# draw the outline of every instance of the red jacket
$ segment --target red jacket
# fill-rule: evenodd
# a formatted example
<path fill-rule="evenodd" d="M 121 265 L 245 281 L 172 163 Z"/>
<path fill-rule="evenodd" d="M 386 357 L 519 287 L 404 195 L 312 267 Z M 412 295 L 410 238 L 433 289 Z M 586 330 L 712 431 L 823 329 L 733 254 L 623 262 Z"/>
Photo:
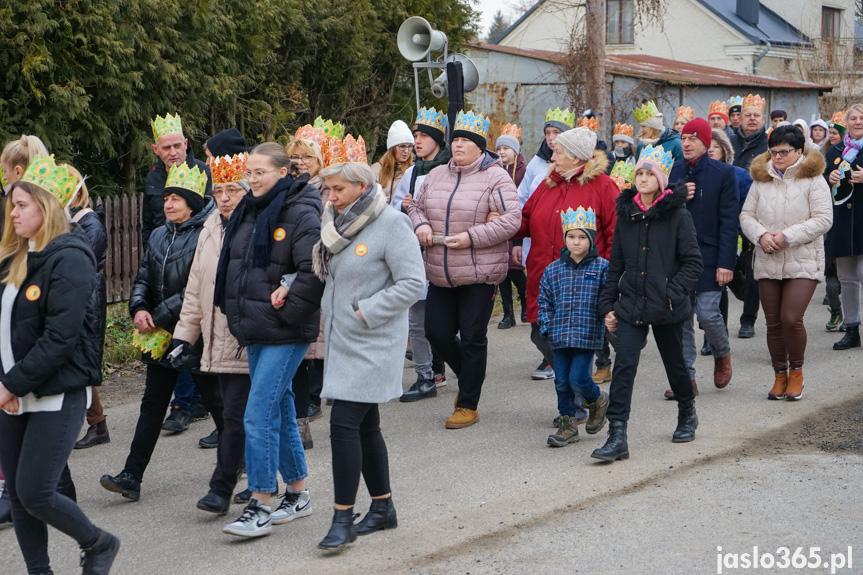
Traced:
<path fill-rule="evenodd" d="M 615 183 L 604 173 L 609 161 L 603 151 L 597 151 L 582 170 L 567 182 L 554 170 L 537 188 L 523 208 L 521 226 L 515 238 L 531 237 L 531 245 L 526 263 L 527 273 L 527 320 L 531 323 L 538 322 L 538 308 L 539 284 L 543 273 L 548 265 L 558 258 L 564 243 L 560 213 L 571 207 L 574 211 L 580 206 L 586 209 L 590 207 L 596 212 L 597 224 L 597 249 L 600 256 L 609 259 L 616 218 L 616 200 L 620 193 Z"/>

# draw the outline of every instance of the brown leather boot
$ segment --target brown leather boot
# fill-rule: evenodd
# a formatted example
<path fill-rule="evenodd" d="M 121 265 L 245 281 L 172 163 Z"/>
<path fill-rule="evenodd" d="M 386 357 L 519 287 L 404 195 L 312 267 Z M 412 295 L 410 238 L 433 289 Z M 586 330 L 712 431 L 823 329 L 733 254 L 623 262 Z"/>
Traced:
<path fill-rule="evenodd" d="M 479 421 L 479 413 L 475 410 L 471 410 L 466 408 L 456 407 L 452 416 L 447 419 L 445 426 L 448 429 L 458 429 L 468 427 Z"/>
<path fill-rule="evenodd" d="M 715 358 L 714 379 L 714 384 L 716 388 L 721 389 L 725 388 L 730 382 L 732 375 L 732 371 L 730 353 L 722 358 Z"/>
<path fill-rule="evenodd" d="M 788 375 L 787 371 L 775 372 L 775 377 L 774 384 L 768 394 L 768 400 L 781 400 L 786 398 L 786 390 L 788 383 Z"/>
<path fill-rule="evenodd" d="M 85 434 L 85 436 L 74 445 L 74 449 L 84 449 L 106 443 L 110 443 L 110 437 L 105 419 L 97 424 L 90 426 Z"/>
<path fill-rule="evenodd" d="M 802 369 L 790 369 L 788 373 L 788 383 L 785 396 L 787 400 L 795 401 L 801 399 L 803 395 L 804 381 L 802 370 Z"/>

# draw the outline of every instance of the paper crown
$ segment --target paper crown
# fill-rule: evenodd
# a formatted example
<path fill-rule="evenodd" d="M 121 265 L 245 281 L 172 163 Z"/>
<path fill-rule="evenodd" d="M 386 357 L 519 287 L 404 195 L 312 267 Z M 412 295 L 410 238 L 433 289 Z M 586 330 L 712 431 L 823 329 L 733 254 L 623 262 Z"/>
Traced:
<path fill-rule="evenodd" d="M 489 118 L 486 117 L 481 114 L 475 114 L 471 111 L 466 112 L 463 110 L 457 114 L 454 127 L 454 131 L 465 131 L 473 133 L 487 139 L 490 122 Z"/>
<path fill-rule="evenodd" d="M 226 184 L 239 182 L 245 179 L 246 166 L 248 155 L 246 152 L 231 157 L 227 155 L 220 157 L 214 157 L 210 165 L 213 184 Z"/>
<path fill-rule="evenodd" d="M 167 135 L 177 133 L 183 135 L 182 121 L 179 115 L 174 115 L 166 114 L 165 117 L 158 116 L 153 120 L 151 120 L 151 125 L 155 142 Z"/>
<path fill-rule="evenodd" d="M 634 127 L 628 124 L 619 124 L 619 123 L 615 125 L 614 131 L 614 135 L 620 135 L 627 136 L 632 138 L 634 133 Z"/>
<path fill-rule="evenodd" d="M 143 352 L 149 354 L 152 358 L 157 360 L 162 358 L 167 351 L 172 340 L 172 334 L 161 328 L 159 328 L 154 331 L 146 334 L 143 334 L 136 329 L 133 334 L 133 338 L 132 345 Z"/>
<path fill-rule="evenodd" d="M 834 113 L 829 124 L 834 125 L 841 126 L 842 128 L 846 128 L 845 117 L 847 113 L 845 110 Z"/>
<path fill-rule="evenodd" d="M 721 114 L 727 117 L 729 111 L 729 107 L 727 103 L 722 101 L 715 101 L 710 104 L 709 109 L 708 117 L 715 114 Z"/>
<path fill-rule="evenodd" d="M 204 197 L 207 184 L 207 174 L 199 169 L 197 165 L 190 168 L 187 164 L 182 163 L 171 167 L 165 185 L 165 189 L 173 187 L 184 189 L 200 196 Z"/>
<path fill-rule="evenodd" d="M 508 124 L 510 123 L 504 125 L 501 129 L 500 136 L 509 136 L 513 137 L 518 141 L 520 141 L 521 133 L 521 129 L 515 124 Z"/>
<path fill-rule="evenodd" d="M 324 166 L 327 167 L 334 165 L 352 163 L 360 163 L 367 164 L 367 157 L 366 144 L 361 136 L 355 140 L 352 135 L 347 135 L 342 139 L 334 137 L 327 139 L 322 147 L 322 151 L 324 160 Z"/>
<path fill-rule="evenodd" d="M 561 221 L 564 235 L 570 230 L 579 229 L 583 229 L 596 230 L 596 216 L 594 210 L 590 207 L 585 210 L 581 205 L 574 212 L 571 207 L 565 212 L 561 212 Z"/>
<path fill-rule="evenodd" d="M 70 174 L 65 164 L 57 165 L 53 155 L 45 158 L 37 156 L 30 162 L 20 181 L 31 183 L 48 192 L 58 200 L 64 209 L 77 190 L 78 180 L 74 175 Z"/>
<path fill-rule="evenodd" d="M 666 152 L 660 144 L 656 146 L 646 146 L 642 151 L 637 163 L 640 163 L 644 161 L 657 164 L 667 176 L 670 172 L 674 161 L 671 152 Z"/>
<path fill-rule="evenodd" d="M 653 101 L 648 101 L 639 108 L 634 109 L 633 113 L 637 122 L 640 124 L 650 119 L 659 115 L 660 113 L 657 107 Z"/>
<path fill-rule="evenodd" d="M 677 110 L 676 115 L 678 117 L 683 117 L 689 120 L 693 120 L 695 116 L 695 112 L 693 108 L 684 106 L 680 106 Z"/>
<path fill-rule="evenodd" d="M 610 174 L 611 179 L 615 182 L 620 190 L 628 189 L 634 177 L 635 165 L 624 161 L 618 161 L 615 164 Z"/>
<path fill-rule="evenodd" d="M 317 128 L 309 124 L 307 124 L 297 129 L 295 135 L 295 139 L 300 140 L 307 140 L 312 141 L 321 146 L 326 136 L 322 128 Z"/>
<path fill-rule="evenodd" d="M 731 96 L 727 101 L 729 108 L 733 106 L 742 106 L 743 104 L 743 100 L 744 100 L 742 96 Z"/>
<path fill-rule="evenodd" d="M 757 94 L 755 95 L 749 94 L 743 99 L 742 108 L 755 107 L 761 109 L 763 112 L 766 108 L 766 100 Z"/>
<path fill-rule="evenodd" d="M 436 129 L 445 134 L 448 124 L 448 120 L 446 114 L 443 112 L 439 112 L 434 108 L 428 109 L 424 107 L 418 111 L 416 118 L 415 123 L 431 127 Z"/>
<path fill-rule="evenodd" d="M 553 109 L 555 110 L 549 109 L 545 116 L 545 123 L 554 122 L 560 122 L 571 128 L 575 127 L 575 114 L 568 109 L 562 110 L 559 108 Z"/>
<path fill-rule="evenodd" d="M 589 118 L 585 117 L 581 117 L 578 122 L 578 127 L 585 127 L 589 128 L 592 132 L 598 132 L 599 129 L 598 120 L 596 117 Z"/>
<path fill-rule="evenodd" d="M 326 138 L 335 137 L 340 139 L 344 137 L 345 131 L 345 126 L 340 123 L 333 123 L 331 119 L 323 120 L 321 116 L 319 116 L 314 120 L 313 127 L 314 128 L 322 130 Z"/>

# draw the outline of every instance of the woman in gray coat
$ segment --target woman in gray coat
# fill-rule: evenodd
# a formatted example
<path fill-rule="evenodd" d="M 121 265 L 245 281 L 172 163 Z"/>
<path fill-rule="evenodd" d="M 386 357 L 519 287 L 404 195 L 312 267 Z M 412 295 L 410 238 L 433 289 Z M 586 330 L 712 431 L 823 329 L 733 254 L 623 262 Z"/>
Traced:
<path fill-rule="evenodd" d="M 402 393 L 403 352 L 408 340 L 408 310 L 425 292 L 425 272 L 417 241 L 407 215 L 386 208 L 386 199 L 369 166 L 363 163 L 336 163 L 320 172 L 330 190 L 322 221 L 321 240 L 313 252 L 315 272 L 326 284 L 322 305 L 326 347 L 322 397 L 334 400 L 330 421 L 335 499 L 333 524 L 319 545 L 320 549 L 337 549 L 355 540 L 356 536 L 398 526 L 391 497 L 387 449 L 381 433 L 378 404 L 400 397 Z M 371 511 L 355 526 L 353 509 L 361 473 L 372 498 Z"/>

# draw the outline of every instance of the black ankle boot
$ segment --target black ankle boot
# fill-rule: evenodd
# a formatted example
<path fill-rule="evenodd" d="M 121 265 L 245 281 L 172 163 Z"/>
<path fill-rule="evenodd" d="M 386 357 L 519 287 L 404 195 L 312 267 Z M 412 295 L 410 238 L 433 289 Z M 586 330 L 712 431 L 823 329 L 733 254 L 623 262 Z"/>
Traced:
<path fill-rule="evenodd" d="M 364 535 L 372 533 L 379 530 L 396 528 L 398 524 L 396 511 L 392 502 L 392 497 L 388 497 L 384 499 L 373 499 L 369 511 L 366 515 L 357 525 L 356 529 L 357 535 Z"/>
<path fill-rule="evenodd" d="M 695 431 L 698 426 L 698 420 L 695 408 L 694 400 L 687 401 L 678 403 L 678 423 L 673 435 L 672 441 L 676 443 L 689 442 L 694 440 L 695 436 Z"/>
<path fill-rule="evenodd" d="M 833 344 L 833 350 L 845 350 L 853 348 L 861 347 L 861 340 L 859 332 L 859 326 L 846 326 L 846 331 L 844 337 L 839 341 Z"/>
<path fill-rule="evenodd" d="M 81 557 L 82 575 L 108 575 L 118 552 L 120 547 L 120 540 L 111 534 L 103 530 L 96 542 L 92 547 L 82 549 Z"/>
<path fill-rule="evenodd" d="M 593 451 L 591 457 L 605 461 L 612 462 L 619 460 L 625 460 L 629 458 L 629 453 L 626 432 L 626 422 L 622 421 L 611 421 L 609 424 L 608 438 L 604 446 Z"/>
<path fill-rule="evenodd" d="M 353 507 L 346 510 L 334 510 L 334 514 L 332 524 L 329 531 L 325 537 L 318 545 L 319 549 L 332 550 L 339 549 L 356 540 L 357 536 L 356 526 L 353 521 L 360 515 L 353 514 Z"/>
<path fill-rule="evenodd" d="M 512 312 L 513 311 L 505 312 L 505 313 L 502 319 L 498 325 L 498 329 L 507 329 L 515 326 L 516 324 L 515 318 Z"/>

